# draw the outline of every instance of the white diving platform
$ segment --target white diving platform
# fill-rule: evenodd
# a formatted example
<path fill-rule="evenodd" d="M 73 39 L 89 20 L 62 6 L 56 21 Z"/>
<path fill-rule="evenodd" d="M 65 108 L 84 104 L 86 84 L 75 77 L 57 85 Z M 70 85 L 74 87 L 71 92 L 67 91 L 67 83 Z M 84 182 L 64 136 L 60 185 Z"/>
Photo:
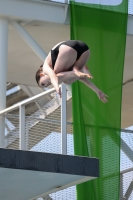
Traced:
<path fill-rule="evenodd" d="M 99 159 L 86 157 L 66 155 L 47 153 L 28 151 L 17 150 L 7 149 L 0 148 L 0 200 L 31 200 L 62 189 L 84 182 L 94 179 L 99 177 Z"/>

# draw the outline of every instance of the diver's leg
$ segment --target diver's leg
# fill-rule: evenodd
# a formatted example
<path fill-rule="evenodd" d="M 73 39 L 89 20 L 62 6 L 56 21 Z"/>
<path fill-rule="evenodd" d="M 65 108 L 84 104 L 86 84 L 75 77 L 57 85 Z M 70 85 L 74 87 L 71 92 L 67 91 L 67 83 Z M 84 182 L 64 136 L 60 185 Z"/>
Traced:
<path fill-rule="evenodd" d="M 61 47 L 60 45 L 59 53 L 55 64 L 54 69 L 55 74 L 57 74 L 61 72 L 69 71 L 71 67 L 72 67 L 76 60 L 77 54 L 77 52 L 75 50 L 68 46 L 64 45 L 62 45 Z"/>
<path fill-rule="evenodd" d="M 73 71 L 74 69 L 76 74 L 77 73 L 79 76 L 84 77 L 93 78 L 91 74 L 86 65 L 87 62 L 90 56 L 90 50 L 86 50 L 88 51 L 85 51 L 75 63 L 73 67 Z"/>
<path fill-rule="evenodd" d="M 91 76 L 92 79 L 93 77 L 88 68 L 85 64 L 81 69 L 80 71 Z"/>

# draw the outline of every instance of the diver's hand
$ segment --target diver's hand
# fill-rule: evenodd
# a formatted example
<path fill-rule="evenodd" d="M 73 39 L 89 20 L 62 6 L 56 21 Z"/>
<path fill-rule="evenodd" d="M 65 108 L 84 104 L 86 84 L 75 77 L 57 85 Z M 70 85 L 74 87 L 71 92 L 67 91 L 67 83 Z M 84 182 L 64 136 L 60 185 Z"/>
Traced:
<path fill-rule="evenodd" d="M 99 90 L 96 92 L 99 99 L 100 100 L 104 103 L 107 103 L 108 102 L 107 98 L 108 96 L 100 90 Z"/>

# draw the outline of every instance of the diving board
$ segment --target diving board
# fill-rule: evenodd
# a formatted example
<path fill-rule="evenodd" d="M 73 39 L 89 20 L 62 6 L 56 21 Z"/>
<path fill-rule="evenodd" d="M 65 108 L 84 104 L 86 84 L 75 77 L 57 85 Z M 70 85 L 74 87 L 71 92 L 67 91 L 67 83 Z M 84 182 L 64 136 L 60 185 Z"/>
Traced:
<path fill-rule="evenodd" d="M 99 159 L 86 157 L 66 155 L 47 153 L 28 151 L 17 150 L 7 149 L 0 148 L 0 199 L 5 200 L 30 200 L 68 187 L 97 178 L 99 175 Z"/>

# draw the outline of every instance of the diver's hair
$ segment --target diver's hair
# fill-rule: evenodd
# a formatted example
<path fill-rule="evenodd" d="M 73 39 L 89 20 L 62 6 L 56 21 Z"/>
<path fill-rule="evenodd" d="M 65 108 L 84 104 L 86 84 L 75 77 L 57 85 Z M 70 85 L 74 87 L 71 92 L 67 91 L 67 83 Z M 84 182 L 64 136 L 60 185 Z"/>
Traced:
<path fill-rule="evenodd" d="M 37 71 L 35 76 L 36 80 L 36 81 L 39 87 L 40 74 L 42 71 L 43 73 L 43 64 L 42 64 Z"/>

